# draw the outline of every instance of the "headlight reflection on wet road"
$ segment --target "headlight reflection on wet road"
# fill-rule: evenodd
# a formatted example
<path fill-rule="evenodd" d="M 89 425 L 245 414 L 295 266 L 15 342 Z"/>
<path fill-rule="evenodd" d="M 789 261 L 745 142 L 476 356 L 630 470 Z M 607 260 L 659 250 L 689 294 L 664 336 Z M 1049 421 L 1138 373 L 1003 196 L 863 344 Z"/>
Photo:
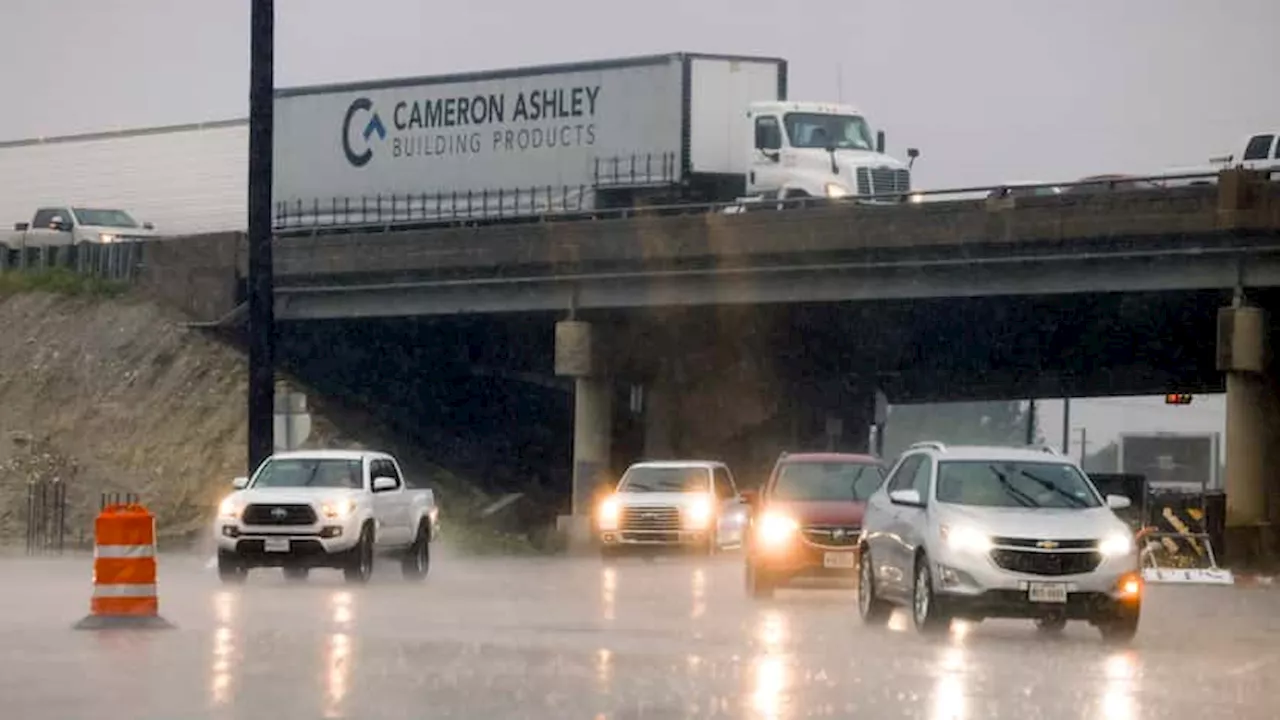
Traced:
<path fill-rule="evenodd" d="M 607 567 L 602 570 L 601 581 L 601 595 L 602 613 L 605 620 L 616 620 L 616 603 L 617 577 L 615 568 L 611 567 Z"/>
<path fill-rule="evenodd" d="M 231 698 L 232 684 L 232 676 L 231 672 L 233 656 L 235 649 L 232 626 L 235 616 L 237 596 L 227 590 L 215 594 L 213 598 L 214 609 L 217 625 L 214 634 L 210 681 L 210 701 L 212 706 L 221 706 L 227 704 Z"/>
<path fill-rule="evenodd" d="M 694 570 L 692 577 L 692 607 L 691 618 L 696 619 L 701 617 L 705 614 L 706 608 L 706 576 L 705 572 L 701 567 Z"/>
<path fill-rule="evenodd" d="M 331 621 L 338 628 L 327 636 L 324 659 L 324 703 L 323 716 L 327 718 L 343 717 L 347 714 L 344 708 L 344 702 L 348 693 L 348 684 L 351 672 L 352 652 L 352 641 L 348 631 L 354 617 L 354 598 L 350 592 L 334 592 L 330 599 Z"/>
<path fill-rule="evenodd" d="M 783 717 L 784 704 L 787 689 L 790 683 L 790 673 L 784 648 L 789 639 L 788 619 L 781 611 L 770 609 L 761 613 L 756 635 L 761 648 L 753 668 L 751 708 L 762 717 L 774 720 Z"/>
<path fill-rule="evenodd" d="M 1113 653 L 1105 659 L 1104 668 L 1106 680 L 1101 703 L 1102 717 L 1108 720 L 1132 720 L 1139 715 L 1134 689 L 1135 680 L 1138 673 L 1138 657 L 1131 651 Z"/>

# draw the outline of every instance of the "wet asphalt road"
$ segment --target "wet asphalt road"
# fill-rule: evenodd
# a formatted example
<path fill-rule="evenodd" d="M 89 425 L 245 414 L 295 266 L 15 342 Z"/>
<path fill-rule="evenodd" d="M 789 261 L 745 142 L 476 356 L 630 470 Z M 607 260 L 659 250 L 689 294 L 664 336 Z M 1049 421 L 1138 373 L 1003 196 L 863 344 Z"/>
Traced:
<path fill-rule="evenodd" d="M 1149 595 L 1139 637 L 1129 649 L 1110 648 L 1086 625 L 1071 625 L 1062 639 L 1039 638 L 1027 622 L 958 623 L 948 638 L 929 641 L 908 631 L 906 617 L 896 613 L 889 630 L 861 627 L 850 590 L 783 591 L 772 601 L 751 601 L 743 591 L 741 560 L 735 555 L 711 560 L 622 561 L 609 567 L 594 559 L 438 560 L 426 584 L 409 585 L 386 563 L 369 587 L 348 589 L 335 572 L 317 571 L 305 585 L 288 585 L 277 571 L 259 570 L 243 588 L 224 589 L 200 557 L 169 556 L 161 561 L 161 611 L 178 629 L 158 632 L 82 632 L 69 629 L 89 608 L 90 559 L 0 560 L 0 717 L 30 719 L 335 718 L 520 718 L 633 720 L 643 718 L 1272 718 L 1280 716 L 1275 678 L 1280 669 L 1280 590 L 1159 586 Z"/>

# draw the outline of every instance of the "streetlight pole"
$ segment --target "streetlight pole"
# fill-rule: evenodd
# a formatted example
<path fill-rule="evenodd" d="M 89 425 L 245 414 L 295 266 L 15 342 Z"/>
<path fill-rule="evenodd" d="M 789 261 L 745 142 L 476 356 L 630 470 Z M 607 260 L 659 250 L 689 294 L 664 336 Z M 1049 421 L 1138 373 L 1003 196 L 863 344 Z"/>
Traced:
<path fill-rule="evenodd" d="M 1070 445 L 1070 398 L 1066 396 L 1063 400 L 1062 439 L 1062 454 L 1065 456 L 1069 455 Z"/>
<path fill-rule="evenodd" d="M 250 475 L 273 452 L 275 340 L 272 245 L 271 228 L 274 78 L 273 71 L 274 0 L 252 0 L 251 12 L 248 192 L 248 331 L 249 335 L 248 458 Z"/>

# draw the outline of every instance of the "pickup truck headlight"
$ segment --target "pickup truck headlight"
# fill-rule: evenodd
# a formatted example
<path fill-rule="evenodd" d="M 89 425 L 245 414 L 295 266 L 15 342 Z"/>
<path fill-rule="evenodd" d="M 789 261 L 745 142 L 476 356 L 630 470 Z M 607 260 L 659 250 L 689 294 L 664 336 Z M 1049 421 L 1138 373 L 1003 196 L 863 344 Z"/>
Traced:
<path fill-rule="evenodd" d="M 356 505 L 355 501 L 350 499 L 328 503 L 324 503 L 321 508 L 322 515 L 329 519 L 345 519 L 354 513 Z"/>
<path fill-rule="evenodd" d="M 940 535 L 950 548 L 957 551 L 980 553 L 989 551 L 993 546 L 991 538 L 987 535 L 971 527 L 964 526 L 950 527 L 943 525 L 940 529 Z"/>
<path fill-rule="evenodd" d="M 114 243 L 118 239 L 117 235 L 110 233 L 102 233 L 99 235 L 99 239 L 102 244 L 107 244 Z"/>
<path fill-rule="evenodd" d="M 799 528 L 799 524 L 794 518 L 775 512 L 768 512 L 761 517 L 757 528 L 757 539 L 764 545 L 768 547 L 777 547 L 790 541 L 793 535 Z"/>
<path fill-rule="evenodd" d="M 1126 555 L 1132 552 L 1133 548 L 1133 543 L 1132 539 L 1125 535 L 1117 533 L 1106 538 L 1099 543 L 1099 551 L 1105 556 L 1112 557 Z"/>
<path fill-rule="evenodd" d="M 610 497 L 603 500 L 600 504 L 597 511 L 597 518 L 600 529 L 605 530 L 613 530 L 617 529 L 620 509 L 618 500 L 614 497 Z"/>
<path fill-rule="evenodd" d="M 688 506 L 684 514 L 684 521 L 687 527 L 694 529 L 701 529 L 706 528 L 710 521 L 712 516 L 712 505 L 709 498 L 700 498 Z"/>
<path fill-rule="evenodd" d="M 220 518 L 233 519 L 239 519 L 242 509 L 241 505 L 234 497 L 228 497 L 221 502 L 219 507 L 218 514 Z"/>

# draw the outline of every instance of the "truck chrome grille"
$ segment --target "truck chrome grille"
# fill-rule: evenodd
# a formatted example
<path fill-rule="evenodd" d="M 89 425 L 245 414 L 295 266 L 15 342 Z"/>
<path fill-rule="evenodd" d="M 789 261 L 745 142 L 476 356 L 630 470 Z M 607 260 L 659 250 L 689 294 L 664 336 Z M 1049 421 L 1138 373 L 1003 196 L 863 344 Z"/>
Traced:
<path fill-rule="evenodd" d="M 622 508 L 620 515 L 620 530 L 624 532 L 671 532 L 680 530 L 680 516 L 678 508 L 671 506 L 630 506 Z"/>
<path fill-rule="evenodd" d="M 887 167 L 879 167 L 875 168 L 859 167 L 856 172 L 857 191 L 859 195 L 884 195 L 898 193 L 907 193 L 910 189 L 910 171 L 905 169 L 898 169 Z"/>
<path fill-rule="evenodd" d="M 1045 552 L 998 548 L 991 551 L 990 557 L 997 566 L 1008 571 L 1041 576 L 1059 576 L 1079 574 L 1091 572 L 1100 564 L 1102 557 L 1099 552 Z"/>
<path fill-rule="evenodd" d="M 856 526 L 813 525 L 802 528 L 803 537 L 809 542 L 818 545 L 838 547 L 854 546 L 858 543 L 860 535 L 860 528 Z"/>
<path fill-rule="evenodd" d="M 316 513 L 311 506 L 303 504 L 250 504 L 244 510 L 241 521 L 246 525 L 273 526 L 302 525 L 310 525 L 315 523 L 317 519 Z"/>

